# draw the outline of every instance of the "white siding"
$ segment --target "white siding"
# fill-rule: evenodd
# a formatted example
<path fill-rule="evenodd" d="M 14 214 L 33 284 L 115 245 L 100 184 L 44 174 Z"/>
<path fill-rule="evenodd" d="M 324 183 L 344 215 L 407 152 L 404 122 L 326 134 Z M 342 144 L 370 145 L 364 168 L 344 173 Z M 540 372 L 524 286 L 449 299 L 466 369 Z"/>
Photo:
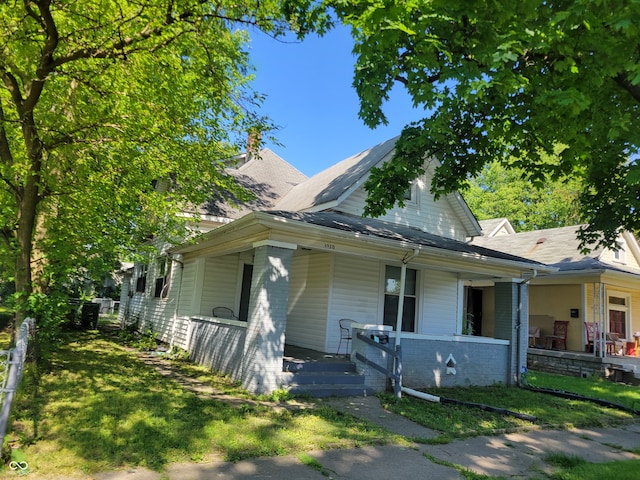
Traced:
<path fill-rule="evenodd" d="M 183 269 L 181 287 L 178 306 L 178 315 L 182 317 L 185 316 L 189 316 L 196 313 L 191 311 L 192 305 L 192 300 L 194 296 L 195 290 L 196 268 L 197 270 L 196 262 L 195 260 L 185 261 Z"/>
<path fill-rule="evenodd" d="M 239 256 L 236 254 L 219 257 L 210 257 L 206 259 L 205 266 L 204 282 L 202 293 L 202 300 L 199 313 L 201 315 L 211 316 L 213 308 L 222 306 L 231 308 L 237 316 L 238 312 L 236 301 L 236 293 L 239 286 Z"/>
<path fill-rule="evenodd" d="M 340 255 L 336 255 L 334 261 L 334 269 L 326 337 L 326 351 L 335 352 L 338 346 L 340 335 L 338 322 L 340 318 L 349 318 L 364 324 L 375 324 L 381 322 L 382 315 L 379 309 L 379 301 L 381 293 L 381 263 L 365 259 Z"/>
<path fill-rule="evenodd" d="M 444 272 L 427 270 L 422 273 L 421 304 L 421 317 L 418 323 L 418 333 L 424 334 L 451 335 L 456 333 L 458 318 L 458 280 L 455 274 Z"/>
<path fill-rule="evenodd" d="M 465 228 L 456 208 L 451 205 L 449 198 L 443 197 L 436 202 L 429 190 L 431 181 L 430 176 L 426 175 L 416 181 L 413 187 L 413 201 L 407 201 L 404 208 L 394 207 L 379 219 L 409 226 L 444 237 L 464 241 L 468 233 Z M 361 186 L 340 204 L 340 210 L 352 215 L 362 215 L 368 193 Z"/>
<path fill-rule="evenodd" d="M 634 255 L 632 248 L 630 247 L 624 237 L 619 236 L 617 240 L 620 246 L 624 252 L 621 259 L 617 260 L 614 257 L 615 253 L 613 249 L 605 249 L 601 255 L 600 260 L 614 266 L 621 266 L 623 265 L 627 267 L 640 268 L 638 261 Z"/>
<path fill-rule="evenodd" d="M 179 286 L 178 307 L 177 316 L 172 334 L 174 344 L 184 349 L 188 349 L 189 329 L 189 317 L 195 312 L 192 312 L 192 303 L 195 293 L 196 284 L 197 263 L 195 259 L 185 262 L 182 271 L 182 280 Z"/>
<path fill-rule="evenodd" d="M 286 334 L 286 343 L 289 344 L 320 351 L 324 351 L 327 316 L 332 255 L 327 253 L 320 254 L 303 254 L 294 256 L 289 289 L 289 301 Z"/>

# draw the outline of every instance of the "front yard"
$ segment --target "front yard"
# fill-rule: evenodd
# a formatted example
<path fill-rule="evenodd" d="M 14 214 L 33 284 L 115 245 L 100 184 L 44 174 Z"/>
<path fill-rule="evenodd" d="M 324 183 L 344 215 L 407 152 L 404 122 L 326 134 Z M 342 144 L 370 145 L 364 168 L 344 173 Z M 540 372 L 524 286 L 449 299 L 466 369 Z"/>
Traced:
<path fill-rule="evenodd" d="M 173 376 L 162 375 L 140 359 L 139 352 L 125 346 L 121 340 L 103 331 L 84 331 L 66 333 L 63 341 L 52 353 L 48 370 L 37 376 L 33 364 L 25 374 L 22 391 L 14 408 L 13 432 L 9 436 L 14 460 L 27 462 L 32 475 L 52 473 L 70 478 L 105 471 L 142 466 L 160 471 L 171 462 L 199 462 L 217 458 L 233 461 L 250 457 L 295 454 L 302 456 L 311 450 L 345 448 L 376 444 L 410 444 L 407 440 L 368 422 L 338 412 L 322 401 L 291 399 L 280 391 L 268 398 L 249 395 L 224 377 L 183 361 L 173 361 L 169 369 L 214 393 L 198 393 L 187 388 Z M 633 420 L 630 413 L 581 401 L 564 399 L 519 389 L 497 387 L 430 391 L 439 395 L 504 408 L 537 416 L 537 424 L 464 406 L 435 404 L 407 397 L 395 404 L 390 396 L 382 395 L 381 400 L 387 408 L 440 432 L 435 442 L 445 442 L 472 435 L 497 433 L 516 428 L 564 428 L 570 426 L 602 426 Z M 605 381 L 597 382 L 597 388 L 575 379 L 588 390 L 631 405 L 640 405 L 638 388 L 615 385 Z M 529 374 L 531 383 L 553 387 L 554 376 Z"/>

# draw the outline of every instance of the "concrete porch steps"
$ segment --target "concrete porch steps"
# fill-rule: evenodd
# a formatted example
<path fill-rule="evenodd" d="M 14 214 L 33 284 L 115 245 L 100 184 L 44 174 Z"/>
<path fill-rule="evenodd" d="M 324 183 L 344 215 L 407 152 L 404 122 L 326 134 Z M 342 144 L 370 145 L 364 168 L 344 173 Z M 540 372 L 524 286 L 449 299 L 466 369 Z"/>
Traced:
<path fill-rule="evenodd" d="M 285 381 L 284 387 L 292 393 L 297 394 L 307 394 L 315 398 L 357 396 L 368 396 L 373 394 L 373 390 L 365 385 L 364 375 L 356 373 L 355 365 L 347 360 L 339 360 L 333 359 L 329 362 L 316 361 L 310 362 L 302 360 L 284 359 L 283 364 L 283 377 Z"/>

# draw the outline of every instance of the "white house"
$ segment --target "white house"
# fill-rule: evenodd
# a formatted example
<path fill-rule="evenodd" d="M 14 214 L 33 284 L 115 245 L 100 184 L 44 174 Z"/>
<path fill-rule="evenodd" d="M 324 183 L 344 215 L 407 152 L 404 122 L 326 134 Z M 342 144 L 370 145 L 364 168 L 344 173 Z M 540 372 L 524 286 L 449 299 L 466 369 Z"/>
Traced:
<path fill-rule="evenodd" d="M 123 291 L 122 316 L 138 319 L 141 328 L 152 328 L 160 339 L 191 351 L 193 359 L 232 376 L 253 392 L 270 392 L 287 384 L 288 372 L 283 372 L 283 357 L 287 348 L 298 347 L 329 355 L 337 352 L 340 339 L 339 318 L 349 318 L 361 325 L 355 330 L 366 333 L 386 331 L 392 344 L 400 342 L 395 327 L 401 322 L 404 384 L 414 388 L 457 385 L 515 384 L 525 364 L 528 338 L 527 280 L 548 268 L 541 263 L 467 243 L 466 238 L 481 235 L 480 226 L 460 195 L 452 194 L 435 201 L 428 189 L 436 160 L 425 159 L 425 174 L 408 188 L 405 208 L 394 208 L 378 219 L 362 218 L 366 195 L 363 185 L 372 167 L 392 159 L 396 138 L 347 158 L 308 180 L 267 149 L 241 167 L 246 185 L 259 185 L 258 199 L 239 214 L 215 202 L 208 206 L 206 219 L 219 225 L 192 242 L 166 249 L 151 267 L 139 267 L 133 275 L 130 292 Z M 494 284 L 493 318 L 484 318 L 485 324 L 492 323 L 491 336 L 466 335 L 466 284 L 477 280 Z M 384 388 L 385 379 L 358 360 L 357 367 L 374 389 Z M 235 318 L 223 318 L 213 313 L 215 307 L 231 308 Z M 353 350 L 367 350 L 354 334 Z M 456 369 L 446 368 L 447 360 L 456 362 Z M 287 180 L 280 172 L 290 172 Z"/>

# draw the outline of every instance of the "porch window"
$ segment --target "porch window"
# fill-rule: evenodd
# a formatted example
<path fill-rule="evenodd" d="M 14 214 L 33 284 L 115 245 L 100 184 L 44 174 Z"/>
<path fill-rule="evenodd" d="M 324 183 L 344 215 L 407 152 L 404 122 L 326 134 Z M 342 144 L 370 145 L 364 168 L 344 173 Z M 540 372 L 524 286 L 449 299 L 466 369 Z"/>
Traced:
<path fill-rule="evenodd" d="M 251 290 L 251 286 L 253 271 L 253 265 L 249 264 L 243 264 L 243 273 L 241 287 L 240 304 L 238 318 L 242 321 L 247 321 L 248 319 L 249 306 Z"/>
<path fill-rule="evenodd" d="M 393 266 L 386 266 L 384 293 L 384 301 L 383 324 L 396 327 L 397 318 L 400 296 L 400 290 L 401 268 Z M 402 331 L 411 332 L 415 332 L 415 321 L 417 300 L 416 295 L 417 288 L 416 284 L 417 270 L 406 268 L 406 275 L 405 288 L 403 304 Z"/>

